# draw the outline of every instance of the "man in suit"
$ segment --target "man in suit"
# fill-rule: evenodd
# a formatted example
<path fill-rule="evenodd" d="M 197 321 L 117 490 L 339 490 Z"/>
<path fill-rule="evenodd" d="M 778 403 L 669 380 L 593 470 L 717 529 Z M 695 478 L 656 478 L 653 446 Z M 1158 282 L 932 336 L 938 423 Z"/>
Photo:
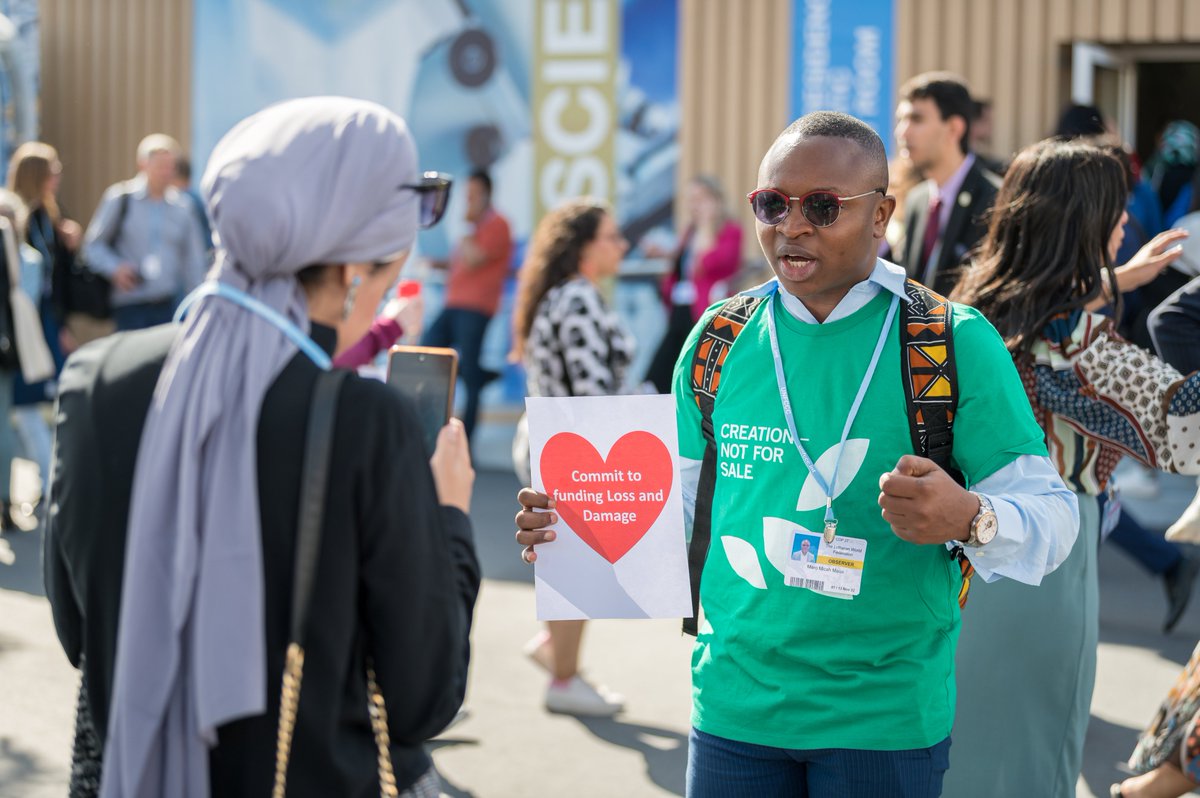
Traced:
<path fill-rule="evenodd" d="M 902 155 L 909 157 L 926 180 L 909 192 L 905 207 L 905 242 L 899 259 L 909 275 L 944 295 L 948 295 L 958 282 L 964 262 L 986 233 L 985 214 L 994 200 L 1002 179 L 984 167 L 969 149 L 970 121 L 974 105 L 965 82 L 950 73 L 933 72 L 912 77 L 901 89 L 895 134 Z"/>

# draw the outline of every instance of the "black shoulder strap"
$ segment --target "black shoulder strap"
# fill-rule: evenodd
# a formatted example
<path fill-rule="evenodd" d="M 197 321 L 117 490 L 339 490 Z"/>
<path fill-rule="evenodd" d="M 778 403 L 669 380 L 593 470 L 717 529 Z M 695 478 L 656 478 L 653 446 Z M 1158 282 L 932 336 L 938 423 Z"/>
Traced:
<path fill-rule="evenodd" d="M 696 637 L 698 630 L 700 580 L 711 542 L 712 505 L 715 488 L 717 452 L 712 417 L 716 393 L 720 383 L 720 372 L 730 349 L 756 310 L 767 297 L 739 295 L 729 299 L 711 319 L 701 334 L 692 355 L 691 383 L 695 398 L 702 415 L 701 428 L 706 443 L 698 484 L 692 535 L 688 553 L 689 574 L 693 615 L 683 620 L 683 632 Z"/>
<path fill-rule="evenodd" d="M 115 219 L 109 235 L 107 241 L 109 248 L 115 250 L 117 244 L 120 237 L 125 219 L 127 215 L 131 193 L 126 191 L 121 193 L 118 198 L 118 206 Z"/>
<path fill-rule="evenodd" d="M 948 300 L 910 278 L 905 285 L 909 302 L 904 305 L 901 327 L 901 365 L 909 419 L 910 434 L 914 452 L 932 460 L 960 484 L 964 484 L 963 476 L 951 465 L 953 420 L 957 408 L 958 390 L 952 331 L 953 306 Z"/>
<path fill-rule="evenodd" d="M 336 369 L 318 374 L 308 421 L 301 484 L 291 617 L 291 640 L 303 645 L 305 629 L 319 554 L 330 459 L 338 398 L 341 386 L 349 372 L 345 370 Z"/>

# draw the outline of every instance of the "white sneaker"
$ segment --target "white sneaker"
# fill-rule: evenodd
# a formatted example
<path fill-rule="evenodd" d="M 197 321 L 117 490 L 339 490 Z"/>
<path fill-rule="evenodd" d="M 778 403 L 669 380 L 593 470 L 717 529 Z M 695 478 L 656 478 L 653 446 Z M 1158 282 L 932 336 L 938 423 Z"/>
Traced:
<path fill-rule="evenodd" d="M 548 712 L 588 717 L 611 717 L 624 709 L 624 698 L 601 687 L 594 687 L 577 675 L 561 687 L 551 683 L 546 692 L 545 705 Z"/>

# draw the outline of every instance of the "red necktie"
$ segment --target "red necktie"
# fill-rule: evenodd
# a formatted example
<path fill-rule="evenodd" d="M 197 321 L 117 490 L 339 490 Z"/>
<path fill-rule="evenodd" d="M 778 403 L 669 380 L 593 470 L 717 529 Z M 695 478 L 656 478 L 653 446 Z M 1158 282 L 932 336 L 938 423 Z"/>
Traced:
<path fill-rule="evenodd" d="M 940 192 L 934 194 L 929 206 L 929 212 L 923 242 L 921 261 L 921 275 L 928 274 L 930 265 L 929 261 L 940 234 L 940 217 L 941 199 Z"/>

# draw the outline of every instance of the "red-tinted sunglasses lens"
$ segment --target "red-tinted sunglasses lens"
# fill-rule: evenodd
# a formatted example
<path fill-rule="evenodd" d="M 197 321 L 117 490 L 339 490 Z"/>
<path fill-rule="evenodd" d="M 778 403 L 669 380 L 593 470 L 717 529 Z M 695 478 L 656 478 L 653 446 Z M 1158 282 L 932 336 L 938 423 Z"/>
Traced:
<path fill-rule="evenodd" d="M 750 199 L 753 215 L 764 224 L 772 226 L 781 223 L 788 213 L 790 200 L 785 194 L 769 189 L 764 189 L 752 193 Z"/>
<path fill-rule="evenodd" d="M 801 211 L 806 219 L 816 227 L 827 227 L 835 223 L 840 213 L 841 201 L 835 194 L 824 192 L 817 192 L 806 195 L 801 202 Z"/>

